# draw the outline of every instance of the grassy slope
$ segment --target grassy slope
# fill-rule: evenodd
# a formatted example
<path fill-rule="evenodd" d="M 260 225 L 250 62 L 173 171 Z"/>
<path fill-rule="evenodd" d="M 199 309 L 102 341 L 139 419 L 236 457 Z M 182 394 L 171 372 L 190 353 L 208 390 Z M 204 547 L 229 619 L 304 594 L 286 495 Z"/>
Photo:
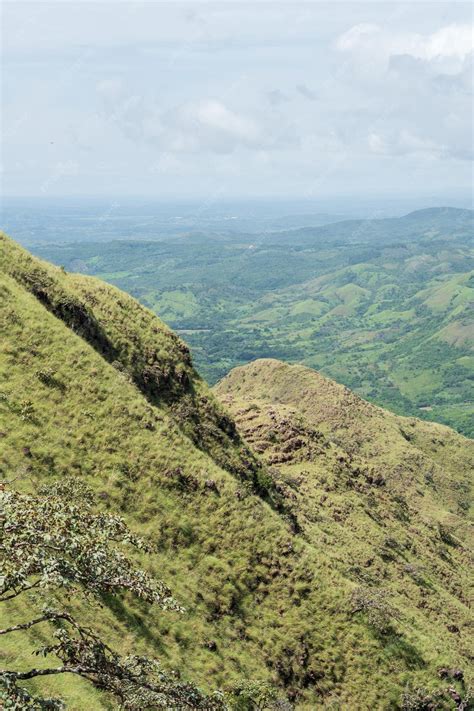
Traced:
<path fill-rule="evenodd" d="M 355 581 L 334 566 L 331 551 L 294 533 L 287 520 L 254 493 L 256 487 L 272 495 L 275 485 L 266 485 L 264 473 L 235 432 L 231 420 L 222 411 L 192 368 L 186 348 L 156 317 L 121 292 L 94 280 L 70 275 L 33 259 L 5 237 L 0 237 L 0 393 L 0 472 L 5 479 L 24 471 L 28 487 L 71 472 L 83 477 L 94 487 L 104 508 L 124 513 L 134 529 L 152 537 L 159 551 L 143 563 L 164 578 L 187 609 L 184 618 L 152 611 L 132 601 L 110 602 L 99 610 L 78 605 L 84 621 L 100 627 L 110 642 L 124 651 L 156 653 L 164 663 L 205 686 L 220 686 L 240 677 L 270 678 L 298 696 L 299 708 L 325 708 L 333 697 L 352 709 L 396 708 L 404 682 L 414 677 L 436 684 L 435 666 L 458 664 L 463 648 L 454 637 L 442 649 L 430 651 L 420 668 L 409 659 L 402 644 L 422 645 L 424 633 L 402 628 L 391 650 L 359 620 L 348 615 L 348 600 Z M 44 682 L 45 688 L 66 694 L 73 709 L 114 707 L 75 679 Z M 4 665 L 38 663 L 31 655 L 33 638 L 12 637 L 2 651 Z M 12 620 L 25 619 L 26 602 L 8 609 Z M 53 380 L 46 386 L 41 377 L 48 368 L 53 370 Z M 216 481 L 218 494 L 204 486 L 208 479 Z"/>
<path fill-rule="evenodd" d="M 195 235 L 169 242 L 121 242 L 43 246 L 38 251 L 54 261 L 66 264 L 69 269 L 94 273 L 131 293 L 187 336 L 200 371 L 213 383 L 234 367 L 257 357 L 273 357 L 290 362 L 301 362 L 356 390 L 361 396 L 400 414 L 413 415 L 447 424 L 469 436 L 474 436 L 473 343 L 473 290 L 472 211 L 441 208 L 414 212 L 402 218 L 346 221 L 331 225 L 260 235 Z"/>
<path fill-rule="evenodd" d="M 325 634 L 338 639 L 348 633 L 344 616 L 333 610 L 345 588 L 343 581 L 331 574 L 323 558 L 296 540 L 294 553 L 286 551 L 291 534 L 287 525 L 257 498 L 249 494 L 236 498 L 240 482 L 217 466 L 177 429 L 164 408 L 149 405 L 127 376 L 103 360 L 92 347 L 66 328 L 14 279 L 2 274 L 2 433 L 2 471 L 7 477 L 26 465 L 36 480 L 71 472 L 87 477 L 111 509 L 125 512 L 135 527 L 150 534 L 162 551 L 150 565 L 166 578 L 189 609 L 189 617 L 176 621 L 165 615 L 158 617 L 127 605 L 118 609 L 112 623 L 102 621 L 113 642 L 153 649 L 183 672 L 214 685 L 242 675 L 267 676 L 265 661 L 295 666 L 294 686 L 301 685 L 296 657 L 303 636 L 320 651 L 327 667 L 329 687 L 342 678 L 346 662 L 341 643 L 331 650 L 324 643 Z M 181 490 L 167 474 L 178 466 L 198 480 L 198 491 Z M 344 682 L 347 694 L 355 694 L 363 655 L 349 663 Z M 26 256 L 3 240 L 1 264 L 9 270 Z M 299 579 L 311 580 L 320 579 L 310 599 L 302 602 L 293 590 Z M 44 386 L 36 375 L 46 368 L 54 368 L 57 387 Z M 209 476 L 218 482 L 220 496 L 205 493 L 203 483 Z M 26 395 L 34 412 L 29 419 L 21 419 Z M 82 696 L 74 693 L 75 683 L 70 683 L 76 709 L 81 708 Z M 364 656 L 372 646 L 359 630 Z M 109 302 L 117 299 L 117 291 L 105 286 Z M 47 269 L 61 283 L 66 278 L 57 270 Z M 374 698 L 386 692 L 383 676 Z M 335 596 L 325 591 L 334 582 L 340 592 Z M 215 639 L 218 652 L 210 651 L 205 643 Z M 11 662 L 20 649 L 11 649 L 6 661 Z M 324 624 L 312 630 L 315 616 Z M 22 640 L 21 656 L 26 655 Z M 26 456 L 23 447 L 32 449 Z"/>
<path fill-rule="evenodd" d="M 466 671 L 472 657 L 472 616 L 470 612 L 472 523 L 469 508 L 474 460 L 474 443 L 441 425 L 396 416 L 362 400 L 348 389 L 303 366 L 291 366 L 269 358 L 235 369 L 214 388 L 222 401 L 236 416 L 240 430 L 271 468 L 275 480 L 293 503 L 301 529 L 309 542 L 329 555 L 338 571 L 361 585 L 380 586 L 390 590 L 400 614 L 398 630 L 402 635 L 389 640 L 385 652 L 388 657 L 397 650 L 416 669 L 437 658 L 450 648 L 455 651 L 456 663 Z"/>

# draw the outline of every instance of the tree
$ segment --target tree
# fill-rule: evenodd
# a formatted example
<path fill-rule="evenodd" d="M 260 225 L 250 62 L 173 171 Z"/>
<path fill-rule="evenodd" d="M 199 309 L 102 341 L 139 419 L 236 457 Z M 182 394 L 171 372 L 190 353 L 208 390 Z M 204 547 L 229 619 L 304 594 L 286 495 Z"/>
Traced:
<path fill-rule="evenodd" d="M 49 625 L 52 635 L 51 643 L 38 650 L 38 654 L 59 659 L 59 665 L 22 671 L 0 670 L 0 702 L 12 709 L 62 709 L 65 705 L 58 699 L 35 698 L 19 683 L 38 677 L 68 673 L 76 674 L 89 681 L 97 688 L 113 694 L 123 709 L 170 708 L 225 709 L 224 697 L 218 692 L 208 696 L 191 684 L 180 682 L 175 674 L 163 671 L 157 660 L 132 655 L 123 657 L 109 647 L 96 632 L 79 624 L 68 611 L 51 606 L 51 600 L 64 590 L 70 595 L 97 596 L 129 591 L 147 602 L 168 610 L 182 611 L 165 584 L 138 568 L 127 554 L 127 548 L 148 551 L 149 545 L 129 530 L 122 518 L 93 510 L 93 494 L 79 480 L 69 478 L 40 491 L 38 495 L 21 493 L 4 484 L 0 491 L 0 604 L 32 592 L 39 593 L 44 603 L 40 613 L 21 623 L 0 630 L 0 635 L 16 634 L 42 624 Z"/>

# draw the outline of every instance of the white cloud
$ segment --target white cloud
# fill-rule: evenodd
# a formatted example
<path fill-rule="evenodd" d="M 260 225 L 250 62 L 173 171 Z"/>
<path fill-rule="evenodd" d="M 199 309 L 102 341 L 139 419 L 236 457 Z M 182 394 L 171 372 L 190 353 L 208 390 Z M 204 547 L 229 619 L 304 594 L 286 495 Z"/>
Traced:
<path fill-rule="evenodd" d="M 350 51 L 373 46 L 374 40 L 378 41 L 382 30 L 378 25 L 369 23 L 361 23 L 354 26 L 340 36 L 337 40 L 335 45 L 338 50 L 343 51 Z"/>
<path fill-rule="evenodd" d="M 110 77 L 96 84 L 96 91 L 102 103 L 102 117 L 122 132 L 127 138 L 136 143 L 153 144 L 167 154 L 210 152 L 220 154 L 231 153 L 238 149 L 269 150 L 279 149 L 293 140 L 288 125 L 281 123 L 281 117 L 274 117 L 273 112 L 262 110 L 252 113 L 235 109 L 219 98 L 204 98 L 186 102 L 167 108 L 160 105 L 157 98 L 147 95 L 139 95 L 132 92 L 119 77 Z"/>
<path fill-rule="evenodd" d="M 142 119 L 143 139 L 158 144 L 162 150 L 172 153 L 192 153 L 203 152 L 230 153 L 240 147 L 253 148 L 260 146 L 263 141 L 263 135 L 257 123 L 250 117 L 231 109 L 222 102 L 215 99 L 204 99 L 186 103 L 165 111 L 154 110 L 146 107 Z"/>
<path fill-rule="evenodd" d="M 386 132 L 385 135 L 375 132 L 370 133 L 367 139 L 368 146 L 371 153 L 379 155 L 394 156 L 399 156 L 411 154 L 423 154 L 428 157 L 438 157 L 443 155 L 446 151 L 446 147 L 442 145 L 438 145 L 434 142 L 428 139 L 423 138 L 406 129 L 396 132 Z"/>
<path fill-rule="evenodd" d="M 237 143 L 241 142 L 248 145 L 253 145 L 260 140 L 260 132 L 254 121 L 229 109 L 219 101 L 213 100 L 205 100 L 192 107 L 188 111 L 188 116 L 191 121 L 196 121 L 198 125 L 226 136 Z"/>
<path fill-rule="evenodd" d="M 161 114 L 160 121 L 162 129 L 159 138 L 160 144 L 165 151 L 180 153 L 191 152 L 231 153 L 239 149 L 246 149 L 254 151 L 274 151 L 297 145 L 298 137 L 292 121 L 271 110 L 256 109 L 251 113 L 247 111 L 237 111 L 218 99 L 205 98 L 201 100 L 185 103 Z"/>
<path fill-rule="evenodd" d="M 429 61 L 439 59 L 453 59 L 462 60 L 474 51 L 474 26 L 469 24 L 452 24 L 441 28 L 431 34 L 423 35 L 418 33 L 394 32 L 385 29 L 376 24 L 368 23 L 362 23 L 352 27 L 338 38 L 335 46 L 339 51 L 348 52 L 367 52 L 377 56 L 409 55 L 415 58 Z"/>
<path fill-rule="evenodd" d="M 430 60 L 440 57 L 454 57 L 462 59 L 474 51 L 474 26 L 472 26 L 467 25 L 452 25 L 442 28 L 438 31 L 427 37 L 417 36 L 412 40 L 411 51 L 406 52 L 418 58 Z"/>
<path fill-rule="evenodd" d="M 6 3 L 4 52 L 4 163 L 9 176 L 15 163 L 34 156 L 38 168 L 16 172 L 14 188 L 9 177 L 8 191 L 33 192 L 58 161 L 75 160 L 80 166 L 79 174 L 58 179 L 53 189 L 66 190 L 75 181 L 77 191 L 105 190 L 134 191 L 202 192 L 217 181 L 228 181 L 240 194 L 257 190 L 307 191 L 307 185 L 327 185 L 337 192 L 345 186 L 388 184 L 405 188 L 407 175 L 415 167 L 421 184 L 466 184 L 470 179 L 468 160 L 472 157 L 472 52 L 471 14 L 466 3 L 345 2 L 329 10 L 329 3 L 209 3 L 203 2 L 153 3 L 131 0 L 88 3 L 66 0 L 62 2 Z M 102 178 L 105 170 L 111 178 L 106 186 Z"/>
<path fill-rule="evenodd" d="M 440 159 L 471 160 L 473 151 L 472 130 L 472 105 L 469 100 L 472 86 L 473 26 L 467 23 L 455 23 L 442 27 L 431 33 L 423 34 L 383 28 L 377 23 L 355 25 L 337 39 L 336 50 L 350 56 L 342 76 L 354 104 L 350 132 L 345 131 L 348 144 L 366 145 L 370 154 L 382 156 L 405 156 L 412 155 L 418 159 Z M 358 117 L 356 105 L 364 108 Z"/>

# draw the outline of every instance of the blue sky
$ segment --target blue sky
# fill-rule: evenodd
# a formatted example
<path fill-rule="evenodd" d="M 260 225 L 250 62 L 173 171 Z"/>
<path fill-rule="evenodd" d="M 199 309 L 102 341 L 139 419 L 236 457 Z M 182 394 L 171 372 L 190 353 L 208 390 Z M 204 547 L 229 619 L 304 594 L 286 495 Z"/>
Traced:
<path fill-rule="evenodd" d="M 469 3 L 413 2 L 250 3 L 68 2 L 2 3 L 2 190 L 4 195 L 143 195 L 160 198 L 201 198 L 261 196 L 305 197 L 344 194 L 450 192 L 469 187 L 472 177 L 472 9 Z"/>

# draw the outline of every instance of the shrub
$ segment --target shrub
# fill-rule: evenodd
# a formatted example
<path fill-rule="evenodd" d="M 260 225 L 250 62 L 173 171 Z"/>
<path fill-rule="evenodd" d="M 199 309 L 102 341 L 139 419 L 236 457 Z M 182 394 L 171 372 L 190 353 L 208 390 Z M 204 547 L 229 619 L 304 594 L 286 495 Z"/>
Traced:
<path fill-rule="evenodd" d="M 397 610 L 390 604 L 389 599 L 390 595 L 388 591 L 380 588 L 360 587 L 353 591 L 351 598 L 351 602 L 352 606 L 351 610 L 352 614 L 363 613 L 368 623 L 378 631 L 384 633 L 388 631 L 393 620 L 399 617 Z"/>
<path fill-rule="evenodd" d="M 293 708 L 285 699 L 279 698 L 277 689 L 265 681 L 242 681 L 234 685 L 230 690 L 230 694 L 232 698 L 232 708 L 236 711 L 260 711 L 276 709 L 291 709 Z"/>
<path fill-rule="evenodd" d="M 60 664 L 38 669 L 19 670 L 7 669 L 0 670 L 0 700 L 2 708 L 63 709 L 61 700 L 34 698 L 20 685 L 24 681 L 43 676 L 67 673 L 79 675 L 98 688 L 109 692 L 123 708 L 136 711 L 147 708 L 225 709 L 223 695 L 218 692 L 208 697 L 192 684 L 178 682 L 176 675 L 163 672 L 157 660 L 135 655 L 123 657 L 110 648 L 93 630 L 82 626 L 68 610 L 50 607 L 58 592 L 66 590 L 69 596 L 100 597 L 105 594 L 114 595 L 127 591 L 149 603 L 180 612 L 180 608 L 172 597 L 166 585 L 135 566 L 126 549 L 150 550 L 147 543 L 133 534 L 120 517 L 94 511 L 92 493 L 79 481 L 66 477 L 60 482 L 45 489 L 37 495 L 21 494 L 4 486 L 0 491 L 0 528 L 1 548 L 0 603 L 14 599 L 34 589 L 39 599 L 43 598 L 42 611 L 19 624 L 0 630 L 0 636 L 43 626 L 50 630 L 51 638 L 38 652 L 48 658 L 52 655 L 60 660 Z"/>
<path fill-rule="evenodd" d="M 36 371 L 36 377 L 45 385 L 49 387 L 55 387 L 63 391 L 65 388 L 63 384 L 56 376 L 56 371 L 49 367 L 47 367 Z"/>
<path fill-rule="evenodd" d="M 19 412 L 21 419 L 25 421 L 34 419 L 34 407 L 32 401 L 25 399 L 20 402 L 19 407 Z"/>

